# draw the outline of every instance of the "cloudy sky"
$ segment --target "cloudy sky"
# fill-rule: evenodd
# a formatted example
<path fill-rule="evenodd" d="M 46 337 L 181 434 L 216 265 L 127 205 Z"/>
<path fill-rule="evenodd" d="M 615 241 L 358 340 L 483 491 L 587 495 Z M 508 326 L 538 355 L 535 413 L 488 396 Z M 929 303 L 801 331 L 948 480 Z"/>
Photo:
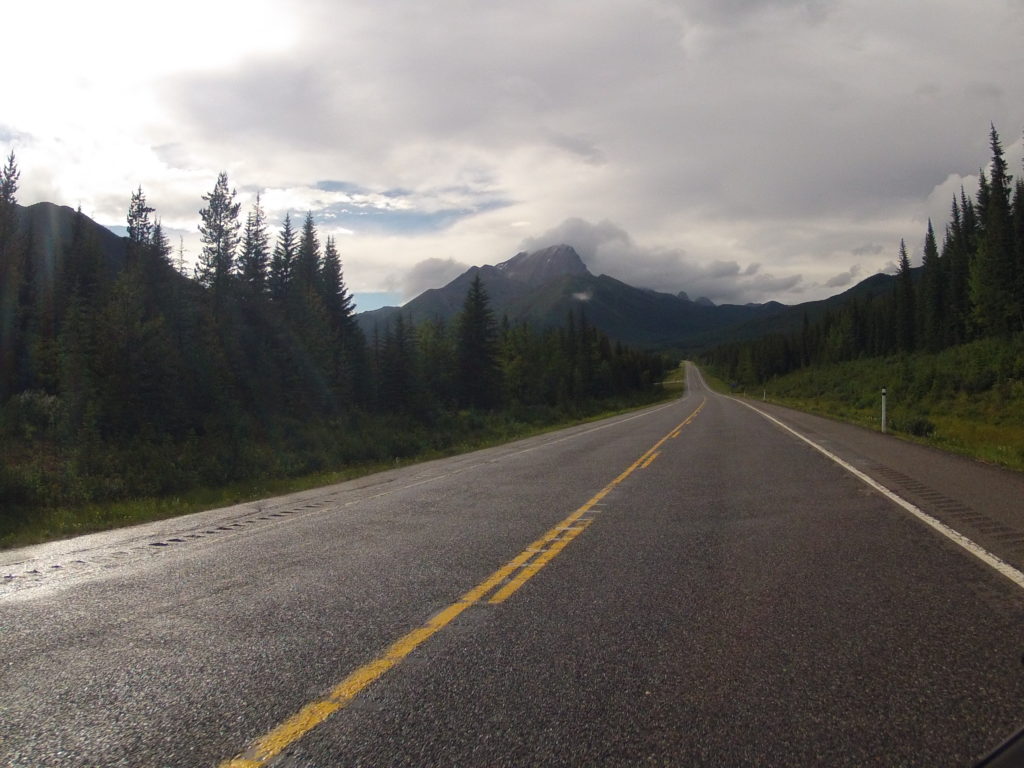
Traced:
<path fill-rule="evenodd" d="M 575 246 L 591 269 L 637 285 L 732 302 L 778 300 L 793 303 L 829 295 L 893 264 L 901 236 L 918 259 L 928 217 L 941 232 L 960 184 L 973 191 L 979 167 L 987 163 L 989 123 L 999 129 L 1013 172 L 1020 174 L 1024 117 L 1024 0 L 476 0 L 373 0 L 181 0 L 160 7 L 124 0 L 77 3 L 36 0 L 4 7 L 6 74 L 0 87 L 0 150 L 15 149 L 22 172 L 19 200 L 25 204 L 46 200 L 75 207 L 111 228 L 123 225 L 131 191 L 141 186 L 171 235 L 195 259 L 200 200 L 224 169 L 246 207 L 260 190 L 275 229 L 287 210 L 300 220 L 311 209 L 323 235 L 336 234 L 349 286 L 369 309 L 374 292 L 401 301 L 448 280 L 468 265 L 500 262 L 523 250 L 565 241 Z"/>

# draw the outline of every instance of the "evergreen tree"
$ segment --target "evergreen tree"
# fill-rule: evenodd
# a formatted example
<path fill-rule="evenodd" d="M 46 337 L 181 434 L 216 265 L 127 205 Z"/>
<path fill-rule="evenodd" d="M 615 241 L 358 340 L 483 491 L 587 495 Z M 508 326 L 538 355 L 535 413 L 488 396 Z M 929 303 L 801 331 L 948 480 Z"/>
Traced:
<path fill-rule="evenodd" d="M 155 210 L 147 204 L 141 185 L 131 196 L 127 217 L 128 244 L 127 249 L 129 264 L 136 264 L 143 259 L 153 244 L 153 224 L 149 216 Z"/>
<path fill-rule="evenodd" d="M 171 267 L 171 257 L 172 251 L 170 243 L 166 235 L 164 234 L 161 221 L 158 219 L 153 226 L 151 242 L 151 252 L 153 256 L 161 266 Z"/>
<path fill-rule="evenodd" d="M 239 267 L 242 282 L 248 286 L 254 294 L 261 295 L 266 291 L 269 253 L 269 237 L 266 224 L 266 218 L 259 194 L 257 194 L 252 210 L 248 213 L 242 239 Z"/>
<path fill-rule="evenodd" d="M 269 285 L 271 297 L 278 302 L 283 302 L 291 285 L 293 268 L 296 254 L 296 239 L 294 230 L 291 223 L 290 213 L 286 213 L 271 260 L 269 278 Z"/>
<path fill-rule="evenodd" d="M 500 390 L 497 327 L 486 291 L 477 272 L 471 284 L 461 312 L 457 320 L 457 384 L 461 406 L 473 408 L 492 408 L 498 405 Z"/>
<path fill-rule="evenodd" d="M 353 298 L 349 292 L 343 278 L 342 264 L 333 236 L 328 236 L 324 251 L 324 255 L 321 267 L 319 283 L 322 287 L 326 307 L 339 330 L 348 330 L 354 322 L 355 307 Z"/>
<path fill-rule="evenodd" d="M 20 174 L 13 151 L 11 151 L 3 168 L 0 172 L 0 404 L 13 392 L 16 366 L 21 342 L 18 326 L 18 311 L 21 282 L 21 243 L 18 235 L 17 204 L 16 196 Z"/>
<path fill-rule="evenodd" d="M 432 407 L 441 409 L 453 407 L 456 397 L 454 382 L 455 378 L 456 357 L 453 337 L 449 327 L 441 319 L 421 323 L 416 330 L 416 342 L 419 354 L 421 386 Z"/>
<path fill-rule="evenodd" d="M 1013 238 L 1015 247 L 1014 256 L 1014 269 L 1016 276 L 1014 287 L 1013 304 L 1018 314 L 1014 321 L 1014 328 L 1019 331 L 1024 331 L 1024 179 L 1018 179 L 1015 189 L 1013 209 Z"/>
<path fill-rule="evenodd" d="M 320 298 L 329 319 L 330 332 L 334 342 L 334 378 L 342 402 L 361 401 L 365 388 L 365 341 L 356 321 L 354 301 L 344 281 L 341 259 L 333 236 L 328 236 L 317 282 L 320 290 Z"/>
<path fill-rule="evenodd" d="M 384 336 L 379 358 L 379 404 L 388 412 L 400 411 L 415 412 L 419 405 L 416 390 L 418 378 L 415 350 L 415 340 L 410 326 L 399 312 L 393 323 L 389 323 Z"/>
<path fill-rule="evenodd" d="M 983 217 L 983 229 L 970 274 L 970 292 L 976 322 L 985 332 L 997 334 L 1007 333 L 1019 326 L 1022 309 L 1018 304 L 1014 289 L 1017 281 L 1010 200 L 1011 181 L 998 135 L 993 125 L 990 135 L 992 157 L 989 182 L 985 186 L 984 202 L 979 188 L 979 210 Z"/>
<path fill-rule="evenodd" d="M 233 269 L 238 240 L 240 203 L 235 202 L 236 192 L 229 188 L 227 172 L 221 172 L 212 192 L 203 196 L 203 200 L 207 202 L 207 207 L 200 210 L 201 223 L 199 229 L 203 246 L 200 256 L 197 277 L 202 284 L 214 291 L 215 300 L 225 293 Z"/>
<path fill-rule="evenodd" d="M 301 289 L 311 289 L 317 286 L 320 269 L 321 254 L 319 241 L 314 219 L 310 210 L 305 219 L 300 237 L 298 252 L 293 271 L 295 281 Z"/>
<path fill-rule="evenodd" d="M 970 323 L 969 280 L 971 255 L 968 234 L 968 226 L 973 227 L 972 223 L 967 223 L 968 213 L 973 217 L 973 208 L 961 189 L 961 200 L 965 201 L 966 208 L 962 208 L 956 197 L 953 197 L 950 222 L 947 228 L 943 248 L 942 260 L 945 266 L 945 295 L 948 299 L 945 313 L 946 323 L 945 339 L 948 344 L 958 344 L 967 340 Z"/>
<path fill-rule="evenodd" d="M 940 260 L 934 230 L 929 218 L 923 253 L 922 270 L 918 303 L 923 344 L 933 351 L 942 347 L 944 335 L 944 308 L 942 264 Z"/>
<path fill-rule="evenodd" d="M 913 351 L 915 347 L 915 323 L 916 315 L 914 303 L 914 288 L 911 268 L 904 241 L 901 239 L 899 252 L 896 297 L 898 342 L 900 350 L 906 352 Z"/>

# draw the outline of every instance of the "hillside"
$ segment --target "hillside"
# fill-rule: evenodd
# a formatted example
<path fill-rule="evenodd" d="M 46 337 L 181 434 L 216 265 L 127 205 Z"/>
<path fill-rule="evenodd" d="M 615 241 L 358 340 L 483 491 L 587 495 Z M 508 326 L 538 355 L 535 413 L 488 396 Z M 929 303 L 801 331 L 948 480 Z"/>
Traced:
<path fill-rule="evenodd" d="M 582 308 L 589 322 L 612 338 L 628 344 L 652 348 L 692 352 L 729 341 L 749 339 L 765 334 L 787 332 L 799 328 L 805 313 L 813 320 L 853 299 L 891 290 L 891 277 L 877 274 L 843 293 L 825 300 L 790 306 L 776 302 L 742 305 L 715 305 L 706 299 L 690 300 L 685 293 L 676 295 L 629 285 L 608 275 L 593 276 L 573 247 L 564 244 L 529 253 L 520 253 L 500 264 L 473 267 L 443 287 L 428 290 L 401 307 L 387 307 L 359 314 L 356 318 L 366 334 L 380 332 L 399 314 L 414 324 L 428 320 L 452 321 L 461 309 L 470 283 L 479 274 L 498 316 L 506 316 L 513 323 L 524 321 L 541 328 L 561 325 L 569 313 Z"/>

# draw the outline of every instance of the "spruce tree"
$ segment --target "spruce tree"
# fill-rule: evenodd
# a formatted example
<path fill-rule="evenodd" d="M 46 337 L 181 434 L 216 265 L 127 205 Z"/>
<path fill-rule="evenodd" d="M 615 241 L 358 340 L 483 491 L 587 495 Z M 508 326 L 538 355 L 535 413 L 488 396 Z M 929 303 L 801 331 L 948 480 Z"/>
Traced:
<path fill-rule="evenodd" d="M 270 264 L 269 285 L 271 297 L 278 302 L 283 302 L 291 286 L 293 269 L 296 252 L 296 243 L 295 232 L 291 224 L 290 213 L 286 213 L 277 241 Z"/>
<path fill-rule="evenodd" d="M 169 241 L 163 230 L 161 221 L 157 219 L 153 226 L 151 242 L 151 253 L 158 263 L 163 266 L 171 266 L 171 259 L 172 249 Z"/>
<path fill-rule="evenodd" d="M 142 260 L 153 244 L 153 224 L 149 216 L 155 210 L 147 204 L 146 199 L 140 185 L 136 192 L 132 193 L 127 216 L 128 243 L 127 248 L 128 259 L 130 264 L 136 264 Z"/>
<path fill-rule="evenodd" d="M 915 323 L 916 315 L 914 303 L 914 289 L 910 263 L 904 241 L 901 238 L 898 262 L 897 284 L 895 298 L 896 303 L 898 343 L 901 351 L 909 352 L 915 349 Z"/>
<path fill-rule="evenodd" d="M 1024 331 L 1024 179 L 1018 179 L 1015 189 L 1013 209 L 1014 269 L 1016 276 L 1013 295 L 1013 305 L 1018 313 L 1013 324 L 1014 329 L 1018 331 Z"/>
<path fill-rule="evenodd" d="M 945 314 L 945 339 L 948 344 L 958 344 L 967 341 L 970 323 L 969 280 L 971 254 L 969 247 L 965 212 L 971 211 L 970 202 L 963 210 L 955 195 L 952 202 L 950 222 L 947 226 L 946 236 L 943 247 L 942 260 L 944 264 L 945 280 L 944 292 L 948 299 Z M 961 200 L 966 199 L 962 193 Z"/>
<path fill-rule="evenodd" d="M 477 272 L 471 284 L 461 312 L 457 320 L 457 382 L 461 406 L 486 409 L 497 406 L 501 389 L 499 375 L 497 325 L 489 303 L 489 298 Z"/>
<path fill-rule="evenodd" d="M 356 321 L 354 301 L 344 282 L 342 264 L 333 236 L 327 237 L 318 284 L 322 292 L 322 301 L 330 321 L 330 328 L 335 341 L 334 360 L 334 377 L 341 400 L 345 403 L 360 399 L 360 380 L 365 376 L 365 341 Z"/>
<path fill-rule="evenodd" d="M 934 230 L 929 218 L 924 246 L 918 306 L 920 314 L 920 327 L 922 334 L 922 343 L 933 351 L 939 349 L 943 344 L 944 308 L 942 263 L 940 260 Z"/>
<path fill-rule="evenodd" d="M 971 269 L 970 280 L 970 292 L 975 320 L 982 330 L 992 334 L 1006 334 L 1016 327 L 1022 310 L 1017 304 L 1014 288 L 1016 284 L 1015 252 L 1010 202 L 1011 181 L 998 135 L 993 125 L 990 136 L 992 155 L 989 181 L 984 187 L 984 204 L 981 200 L 983 190 L 979 189 L 979 209 L 983 217 L 982 233 Z"/>
<path fill-rule="evenodd" d="M 207 202 L 207 207 L 200 210 L 201 223 L 199 229 L 203 246 L 200 256 L 197 276 L 202 284 L 212 289 L 216 298 L 224 294 L 234 267 L 234 261 L 239 239 L 238 233 L 240 226 L 238 218 L 240 203 L 235 202 L 236 192 L 229 188 L 227 172 L 221 172 L 212 192 L 203 196 L 203 200 Z"/>
<path fill-rule="evenodd" d="M 19 349 L 22 341 L 18 325 L 18 309 L 22 278 L 21 271 L 21 255 L 22 249 L 18 229 L 17 200 L 16 196 L 20 174 L 13 149 L 8 156 L 6 164 L 0 172 L 0 405 L 13 392 Z"/>
<path fill-rule="evenodd" d="M 242 282 L 248 286 L 254 295 L 261 295 L 266 292 L 269 252 L 269 237 L 266 224 L 266 216 L 258 193 L 253 208 L 248 213 L 242 238 L 241 251 L 239 258 L 239 269 Z"/>
<path fill-rule="evenodd" d="M 341 332 L 349 330 L 354 320 L 355 308 L 353 299 L 344 282 L 342 265 L 334 237 L 328 236 L 324 251 L 324 255 L 321 266 L 319 283 L 322 287 L 325 305 L 334 322 L 337 329 Z"/>
<path fill-rule="evenodd" d="M 307 290 L 316 288 L 319 276 L 321 256 L 319 240 L 312 212 L 308 210 L 300 236 L 298 252 L 294 267 L 294 278 L 297 284 L 302 289 Z"/>

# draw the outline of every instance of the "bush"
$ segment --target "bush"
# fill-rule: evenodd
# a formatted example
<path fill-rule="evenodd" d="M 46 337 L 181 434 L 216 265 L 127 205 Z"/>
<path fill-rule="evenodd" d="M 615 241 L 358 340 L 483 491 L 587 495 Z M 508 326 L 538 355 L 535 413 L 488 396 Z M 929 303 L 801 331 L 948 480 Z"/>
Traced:
<path fill-rule="evenodd" d="M 918 437 L 929 437 L 934 433 L 936 428 L 935 424 L 925 417 L 919 416 L 913 416 L 893 422 L 892 427 L 894 430 L 903 432 Z"/>

